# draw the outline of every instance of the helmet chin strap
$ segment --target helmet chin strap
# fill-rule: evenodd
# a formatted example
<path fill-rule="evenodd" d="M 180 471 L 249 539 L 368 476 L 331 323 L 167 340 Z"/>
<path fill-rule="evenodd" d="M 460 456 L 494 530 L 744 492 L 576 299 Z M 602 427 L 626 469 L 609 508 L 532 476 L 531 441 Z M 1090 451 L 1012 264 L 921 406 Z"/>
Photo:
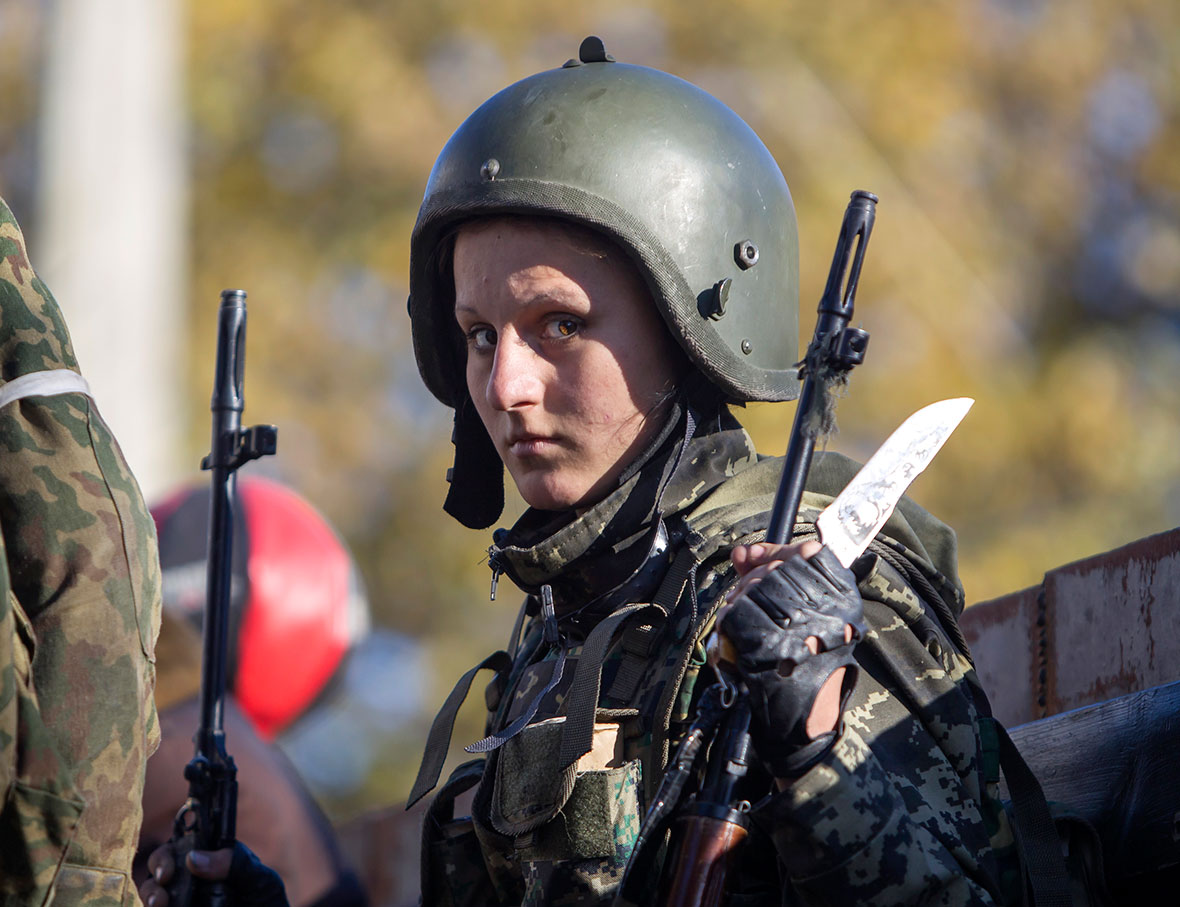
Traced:
<path fill-rule="evenodd" d="M 450 487 L 444 503 L 444 511 L 470 529 L 486 529 L 498 520 L 504 508 L 504 471 L 503 464 L 470 398 L 466 396 L 463 403 L 456 409 L 452 439 L 455 449 L 454 465 L 448 470 L 447 477 Z"/>

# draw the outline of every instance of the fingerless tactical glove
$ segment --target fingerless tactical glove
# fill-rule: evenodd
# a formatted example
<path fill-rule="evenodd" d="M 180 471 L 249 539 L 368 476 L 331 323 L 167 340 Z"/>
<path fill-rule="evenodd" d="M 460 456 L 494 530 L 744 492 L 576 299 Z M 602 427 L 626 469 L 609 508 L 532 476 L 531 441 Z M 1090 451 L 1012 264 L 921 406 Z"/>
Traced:
<path fill-rule="evenodd" d="M 754 749 L 775 777 L 791 777 L 805 771 L 831 749 L 842 725 L 842 720 L 834 731 L 809 740 L 805 726 L 813 704 L 825 680 L 841 665 L 847 668 L 841 690 L 840 708 L 842 713 L 856 679 L 857 667 L 851 652 L 863 632 L 863 604 L 852 575 L 826 547 L 807 561 L 794 555 L 737 598 L 724 616 L 719 630 L 735 649 L 737 667 L 749 690 Z M 805 643 L 809 636 L 819 639 L 819 654 L 812 654 Z M 845 625 L 853 626 L 852 642 L 845 642 Z"/>

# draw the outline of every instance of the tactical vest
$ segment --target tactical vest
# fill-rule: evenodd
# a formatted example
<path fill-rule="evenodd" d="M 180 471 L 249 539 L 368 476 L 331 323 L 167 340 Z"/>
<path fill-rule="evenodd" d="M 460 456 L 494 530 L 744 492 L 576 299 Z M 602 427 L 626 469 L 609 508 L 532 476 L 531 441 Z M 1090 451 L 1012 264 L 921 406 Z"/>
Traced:
<path fill-rule="evenodd" d="M 435 797 L 424 823 L 422 891 L 424 905 L 571 903 L 609 903 L 634 846 L 646 808 L 666 768 L 671 750 L 694 715 L 696 698 L 714 677 L 705 667 L 704 643 L 725 593 L 737 581 L 728 558 L 733 547 L 763 539 L 781 465 L 765 459 L 725 482 L 679 519 L 677 552 L 652 602 L 631 603 L 600 620 L 580 643 L 560 649 L 547 642 L 537 600 L 527 602 L 508 650 L 491 655 L 461 679 L 435 723 L 412 800 L 430 788 L 445 753 L 450 724 L 477 670 L 488 667 L 497 673 L 488 690 L 488 756 L 460 765 Z M 933 564 L 953 564 L 954 535 L 913 503 L 904 500 L 858 569 L 862 597 L 885 604 L 936 657 L 953 683 L 962 683 L 973 670 L 955 616 L 962 606 L 962 590 Z M 795 538 L 814 537 L 814 518 L 855 472 L 856 465 L 840 455 L 819 456 L 803 499 Z M 454 799 L 477 785 L 471 817 L 454 817 Z M 1004 840 L 1008 829 L 997 815 L 994 832 Z"/>

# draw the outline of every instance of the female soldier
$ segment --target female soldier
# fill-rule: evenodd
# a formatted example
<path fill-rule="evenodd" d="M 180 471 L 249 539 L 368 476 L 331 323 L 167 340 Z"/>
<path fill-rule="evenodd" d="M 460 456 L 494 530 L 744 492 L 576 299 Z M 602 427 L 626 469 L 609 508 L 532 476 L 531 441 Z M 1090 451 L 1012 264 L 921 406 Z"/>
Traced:
<path fill-rule="evenodd" d="M 792 200 L 777 164 L 747 125 L 717 100 L 667 73 L 616 63 L 592 37 L 574 61 L 511 86 L 482 105 L 454 134 L 434 166 L 412 239 L 410 312 L 418 366 L 429 389 L 455 411 L 455 458 L 445 510 L 469 527 L 487 528 L 501 517 L 505 466 L 530 509 L 509 529 L 496 530 L 489 550 L 493 589 L 504 574 L 528 594 L 510 643 L 460 679 L 431 730 L 411 803 L 437 785 L 454 717 L 478 669 L 490 669 L 488 734 L 437 793 L 425 821 L 422 858 L 424 904 L 601 904 L 613 900 L 647 806 L 712 674 L 702 646 L 728 593 L 733 602 L 720 622 L 751 695 L 756 762 L 738 790 L 751 806 L 752 830 L 730 882 L 731 903 L 987 904 L 1002 899 L 996 842 L 1006 833 L 984 776 L 971 669 L 954 617 L 962 608 L 952 531 L 904 500 L 880 537 L 849 573 L 813 541 L 786 548 L 761 544 L 781 464 L 758 456 L 727 404 L 793 398 L 796 387 L 797 238 Z M 848 460 L 827 454 L 813 467 L 795 535 L 814 536 L 813 519 L 856 470 Z M 835 633 L 817 633 L 800 617 L 818 612 L 838 615 Z M 475 788 L 471 817 L 453 816 L 456 795 Z M 779 659 L 805 645 L 812 654 L 793 666 Z"/>

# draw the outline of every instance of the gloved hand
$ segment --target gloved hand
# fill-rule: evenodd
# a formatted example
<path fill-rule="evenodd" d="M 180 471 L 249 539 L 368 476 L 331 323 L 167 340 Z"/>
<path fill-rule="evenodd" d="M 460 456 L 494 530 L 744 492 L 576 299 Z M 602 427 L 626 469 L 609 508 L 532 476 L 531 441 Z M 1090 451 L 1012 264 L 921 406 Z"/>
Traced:
<path fill-rule="evenodd" d="M 235 842 L 234 847 L 215 851 L 190 851 L 186 859 L 186 867 L 195 877 L 215 881 L 224 881 L 230 907 L 289 907 L 283 882 L 276 872 L 263 864 L 251 850 L 240 842 Z M 171 844 L 165 843 L 152 852 L 147 862 L 152 876 L 140 885 L 139 894 L 146 907 L 168 907 L 169 899 L 167 888 L 175 874 L 175 858 Z"/>
<path fill-rule="evenodd" d="M 730 657 L 749 690 L 752 713 L 751 730 L 755 751 L 776 778 L 790 778 L 808 769 L 830 749 L 839 733 L 841 716 L 856 679 L 857 668 L 851 652 L 863 633 L 863 604 L 852 574 L 824 547 L 807 560 L 799 554 L 800 547 L 756 546 L 757 556 L 735 553 L 734 562 L 744 577 L 729 605 L 720 615 L 719 629 L 730 648 Z M 828 679 L 839 682 L 836 715 L 819 734 L 808 732 L 808 720 Z M 813 550 L 817 543 L 804 543 Z"/>

